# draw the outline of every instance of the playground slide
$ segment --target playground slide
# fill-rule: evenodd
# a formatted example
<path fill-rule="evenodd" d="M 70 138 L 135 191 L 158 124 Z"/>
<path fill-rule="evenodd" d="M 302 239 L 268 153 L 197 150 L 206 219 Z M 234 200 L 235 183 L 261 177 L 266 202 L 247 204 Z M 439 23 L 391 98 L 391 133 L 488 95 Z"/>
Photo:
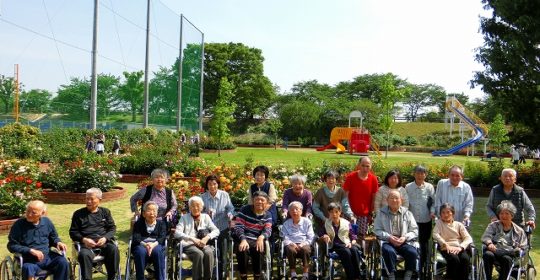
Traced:
<path fill-rule="evenodd" d="M 316 151 L 323 151 L 327 149 L 335 147 L 336 148 L 336 152 L 341 153 L 345 152 L 346 150 L 345 146 L 343 146 L 340 142 L 340 140 L 349 140 L 351 136 L 351 134 L 354 128 L 342 127 L 336 127 L 332 129 L 330 137 L 330 144 L 327 145 L 316 149 L 318 150 Z"/>
<path fill-rule="evenodd" d="M 475 121 L 470 118 L 462 111 L 451 103 L 451 104 L 447 106 L 450 110 L 458 115 L 460 119 L 473 128 L 476 133 L 474 137 L 447 150 L 441 151 L 433 151 L 432 154 L 434 156 L 446 156 L 451 155 L 455 153 L 463 148 L 471 145 L 481 140 L 484 135 L 484 133 L 481 127 L 477 125 Z M 462 104 L 457 103 L 460 105 Z"/>
<path fill-rule="evenodd" d="M 380 152 L 379 145 L 374 141 L 376 140 L 372 139 L 371 142 L 370 148 L 378 155 L 380 156 L 383 154 Z"/>

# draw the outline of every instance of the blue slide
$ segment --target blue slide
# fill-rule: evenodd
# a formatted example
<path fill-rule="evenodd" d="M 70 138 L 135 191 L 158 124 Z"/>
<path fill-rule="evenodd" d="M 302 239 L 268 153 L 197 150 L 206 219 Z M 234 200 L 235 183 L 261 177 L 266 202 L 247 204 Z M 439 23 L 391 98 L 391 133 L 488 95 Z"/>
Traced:
<path fill-rule="evenodd" d="M 457 152 L 463 148 L 471 145 L 481 140 L 484 134 L 484 133 L 480 127 L 464 113 L 456 108 L 452 107 L 452 111 L 458 115 L 460 119 L 464 121 L 474 129 L 476 133 L 474 137 L 449 149 L 448 150 L 434 151 L 432 153 L 433 156 L 448 156 L 453 154 Z"/>

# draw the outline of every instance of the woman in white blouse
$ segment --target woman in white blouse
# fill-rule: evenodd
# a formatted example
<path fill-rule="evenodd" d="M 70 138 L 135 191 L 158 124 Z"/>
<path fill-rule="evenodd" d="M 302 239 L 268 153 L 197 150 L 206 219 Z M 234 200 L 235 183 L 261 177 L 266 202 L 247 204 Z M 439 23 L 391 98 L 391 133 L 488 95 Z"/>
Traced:
<path fill-rule="evenodd" d="M 189 198 L 188 203 L 190 212 L 182 216 L 175 230 L 175 238 L 180 239 L 183 244 L 183 251 L 193 263 L 193 280 L 204 279 L 212 279 L 212 272 L 214 265 L 214 248 L 208 245 L 209 241 L 219 236 L 219 230 L 213 223 L 211 218 L 208 214 L 202 213 L 204 206 L 202 199 L 198 196 Z"/>

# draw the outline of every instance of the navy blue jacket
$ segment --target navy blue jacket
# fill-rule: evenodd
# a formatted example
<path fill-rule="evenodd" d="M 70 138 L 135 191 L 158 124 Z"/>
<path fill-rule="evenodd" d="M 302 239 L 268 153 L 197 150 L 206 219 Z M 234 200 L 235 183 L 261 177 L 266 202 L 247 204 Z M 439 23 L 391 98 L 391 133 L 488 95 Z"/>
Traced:
<path fill-rule="evenodd" d="M 22 255 L 25 262 L 37 262 L 37 258 L 29 253 L 32 248 L 41 251 L 45 255 L 49 255 L 49 247 L 56 247 L 57 243 L 61 241 L 53 224 L 49 218 L 45 217 L 41 217 L 38 225 L 35 225 L 27 221 L 26 218 L 21 218 L 14 223 L 9 234 L 7 248 L 12 253 L 19 253 Z"/>

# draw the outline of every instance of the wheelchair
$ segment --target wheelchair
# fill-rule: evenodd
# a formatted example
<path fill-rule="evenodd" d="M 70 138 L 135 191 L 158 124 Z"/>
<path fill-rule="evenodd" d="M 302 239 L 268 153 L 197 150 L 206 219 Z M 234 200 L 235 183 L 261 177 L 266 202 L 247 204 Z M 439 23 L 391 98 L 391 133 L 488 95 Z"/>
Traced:
<path fill-rule="evenodd" d="M 181 242 L 177 242 L 175 254 L 175 260 L 174 269 L 176 273 L 176 280 L 181 280 L 187 277 L 192 276 L 192 270 L 188 268 L 187 269 L 183 267 L 183 261 L 187 260 L 188 261 L 190 260 L 187 254 L 183 253 L 184 244 Z M 212 279 L 219 280 L 220 278 L 218 267 L 219 267 L 219 256 L 217 238 L 208 241 L 214 249 L 214 255 L 213 253 L 214 261 L 213 274 Z"/>
<path fill-rule="evenodd" d="M 326 244 L 325 257 L 325 261 L 322 267 L 322 271 L 321 276 L 316 279 L 333 279 L 339 275 L 341 279 L 346 279 L 343 268 L 338 266 L 340 259 L 339 255 L 336 252 L 329 248 L 328 244 Z M 367 269 L 367 262 L 363 252 L 363 245 L 354 245 L 359 251 L 361 260 L 357 265 L 359 266 L 360 275 L 362 279 L 366 279 L 367 277 L 366 273 Z"/>
<path fill-rule="evenodd" d="M 23 263 L 24 265 L 23 259 L 23 255 L 16 253 L 12 256 L 7 256 L 0 264 L 0 279 L 5 280 L 27 280 L 23 278 L 22 271 Z M 50 275 L 54 274 L 54 271 L 41 270 L 36 274 L 35 279 L 40 280 L 44 280 Z M 66 257 L 64 251 L 60 252 L 54 248 L 50 249 Z"/>
<path fill-rule="evenodd" d="M 432 245 L 430 248 L 430 255 L 429 259 L 430 263 L 425 265 L 427 268 L 426 275 L 428 279 L 442 279 L 446 271 L 446 260 L 443 256 L 439 251 L 439 245 L 436 241 L 432 241 Z M 472 244 L 467 248 L 467 252 L 469 256 L 471 261 L 470 265 L 469 278 L 471 280 L 477 280 L 482 279 L 483 264 L 482 259 L 479 252 L 473 244 Z"/>
<path fill-rule="evenodd" d="M 288 274 L 289 265 L 285 250 L 285 246 L 283 242 L 283 237 L 281 231 L 281 226 L 280 228 L 280 238 L 277 242 L 278 253 L 277 257 L 278 279 L 289 279 L 289 272 Z M 311 249 L 312 249 L 310 258 L 312 267 L 310 271 L 310 277 L 313 276 L 317 279 L 322 279 L 322 274 L 320 270 L 320 262 L 319 264 L 320 257 L 319 246 L 316 237 L 311 245 Z"/>
<path fill-rule="evenodd" d="M 235 258 L 234 246 L 235 242 L 231 231 L 228 238 L 228 247 L 227 258 L 230 262 L 227 264 L 226 273 L 229 279 L 238 279 L 241 277 L 235 277 L 234 264 L 236 257 Z M 271 247 L 269 240 L 265 240 L 265 255 L 262 261 L 264 266 L 261 271 L 261 279 L 270 280 L 272 276 L 271 275 L 272 271 L 271 258 L 272 260 Z"/>
<path fill-rule="evenodd" d="M 136 280 L 136 275 L 135 262 L 133 258 L 131 250 L 132 248 L 132 240 L 130 237 L 128 244 L 128 249 L 126 253 L 126 261 L 125 276 L 125 280 Z M 145 279 L 154 279 L 154 267 L 153 263 L 149 262 L 145 268 Z M 166 251 L 165 256 L 164 266 L 164 270 L 165 279 L 169 279 L 168 276 L 169 269 L 168 260 L 168 255 Z M 168 251 L 168 241 L 166 238 L 164 245 L 163 250 Z"/>
<path fill-rule="evenodd" d="M 532 234 L 532 228 L 528 225 L 524 228 L 527 238 L 528 248 L 525 250 L 520 250 L 518 255 L 514 257 L 512 265 L 509 273 L 506 277 L 502 276 L 499 276 L 499 279 L 504 280 L 531 280 L 536 279 L 536 269 L 534 265 L 534 262 L 530 255 L 530 251 L 532 250 L 530 239 Z M 485 279 L 485 273 L 483 262 L 479 274 Z M 498 273 L 500 273 L 500 264 L 495 260 L 494 266 Z M 484 251 L 485 245 L 482 246 L 482 252 Z"/>
<path fill-rule="evenodd" d="M 383 245 L 387 241 L 378 240 L 378 261 L 379 259 L 378 269 L 376 269 L 373 279 L 379 279 L 383 280 L 386 278 L 383 278 L 389 274 L 388 268 L 387 268 L 384 260 L 382 251 L 383 249 Z M 417 251 L 417 257 L 415 261 L 415 265 L 416 269 L 413 273 L 413 278 L 420 279 L 419 267 L 420 265 L 420 260 L 419 243 L 415 241 L 412 245 Z M 405 260 L 402 255 L 397 254 L 397 264 L 403 263 Z M 396 267 L 396 278 L 398 278 L 399 272 L 403 272 Z"/>
<path fill-rule="evenodd" d="M 78 280 L 82 279 L 82 270 L 78 260 L 78 255 L 81 249 L 81 243 L 74 241 L 73 243 L 72 258 L 69 260 L 71 264 L 71 280 Z M 99 273 L 104 275 L 108 275 L 104 268 L 105 262 L 105 257 L 100 254 L 100 248 L 96 249 L 92 249 L 95 255 L 92 261 L 92 274 Z M 121 277 L 120 263 L 116 268 L 116 273 L 115 280 L 122 280 Z M 115 239 L 112 244 L 118 249 L 118 244 Z"/>

